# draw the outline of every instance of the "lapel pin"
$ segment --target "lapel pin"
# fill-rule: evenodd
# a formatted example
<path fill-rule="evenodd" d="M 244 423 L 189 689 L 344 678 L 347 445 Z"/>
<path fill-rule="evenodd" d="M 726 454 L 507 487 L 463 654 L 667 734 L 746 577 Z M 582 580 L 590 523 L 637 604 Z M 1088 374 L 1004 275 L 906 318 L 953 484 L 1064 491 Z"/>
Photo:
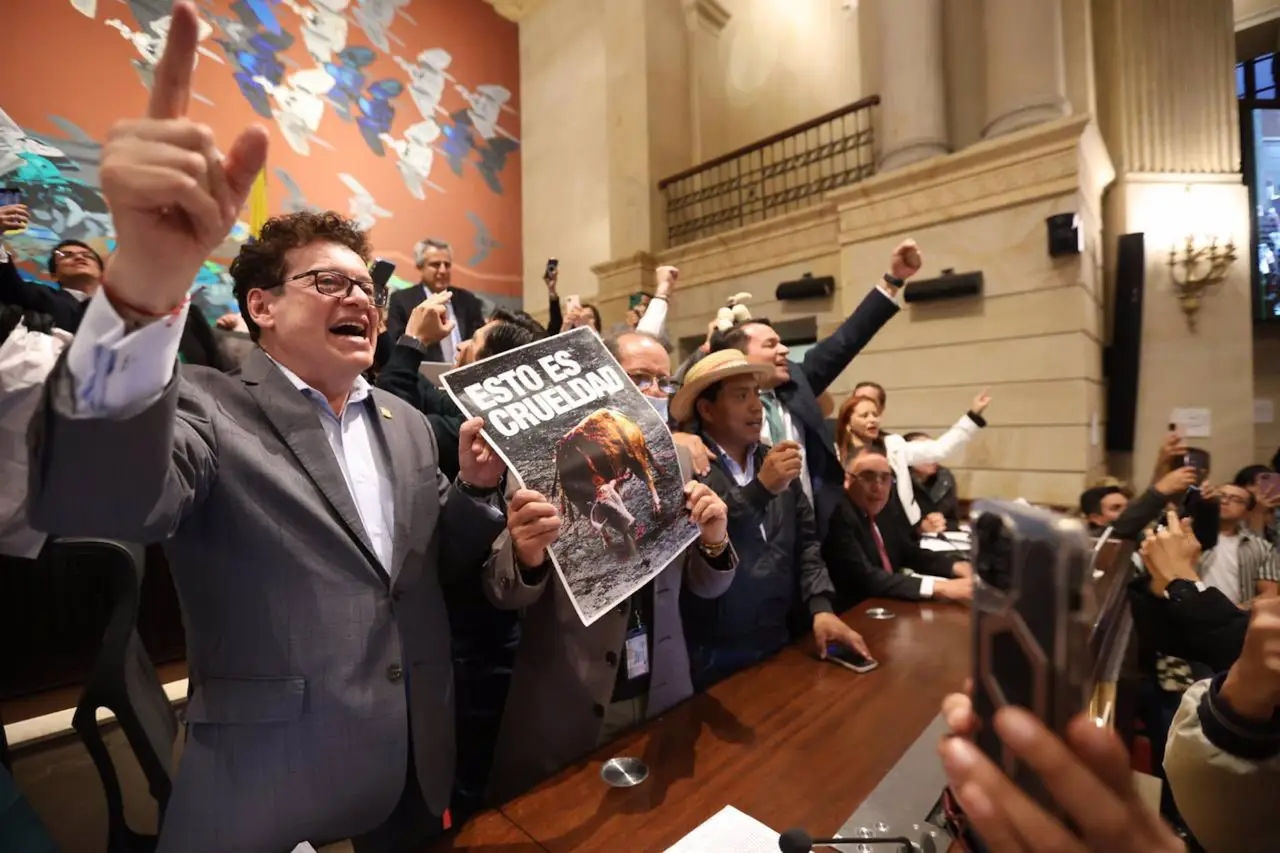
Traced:
<path fill-rule="evenodd" d="M 380 413 L 383 418 L 388 420 L 392 419 L 392 413 L 390 409 L 386 407 L 380 407 Z"/>

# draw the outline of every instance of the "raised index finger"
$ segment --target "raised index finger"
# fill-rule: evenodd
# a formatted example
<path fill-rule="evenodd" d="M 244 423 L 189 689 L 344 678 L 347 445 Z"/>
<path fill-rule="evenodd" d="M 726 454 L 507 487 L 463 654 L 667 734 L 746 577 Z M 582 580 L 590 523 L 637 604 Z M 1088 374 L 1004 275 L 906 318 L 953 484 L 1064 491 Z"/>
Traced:
<path fill-rule="evenodd" d="M 199 21 L 194 7 L 189 2 L 179 2 L 174 4 L 168 34 L 163 53 L 153 71 L 153 81 L 146 117 L 154 119 L 167 119 L 184 117 L 189 103 L 192 76 L 197 46 Z"/>

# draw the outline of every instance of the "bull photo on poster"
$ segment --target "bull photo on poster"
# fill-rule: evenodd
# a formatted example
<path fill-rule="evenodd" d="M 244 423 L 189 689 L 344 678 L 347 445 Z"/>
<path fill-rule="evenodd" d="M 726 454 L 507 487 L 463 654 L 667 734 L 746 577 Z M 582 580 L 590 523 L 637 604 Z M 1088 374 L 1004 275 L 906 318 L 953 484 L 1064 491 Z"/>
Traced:
<path fill-rule="evenodd" d="M 563 524 L 558 541 L 549 549 L 554 566 L 583 623 L 589 625 L 653 578 L 697 537 L 697 528 L 687 516 L 677 451 L 664 420 L 635 387 L 598 337 L 587 328 L 578 328 L 446 373 L 440 380 L 465 414 L 484 418 L 484 437 L 527 488 L 541 493 L 558 508 Z"/>

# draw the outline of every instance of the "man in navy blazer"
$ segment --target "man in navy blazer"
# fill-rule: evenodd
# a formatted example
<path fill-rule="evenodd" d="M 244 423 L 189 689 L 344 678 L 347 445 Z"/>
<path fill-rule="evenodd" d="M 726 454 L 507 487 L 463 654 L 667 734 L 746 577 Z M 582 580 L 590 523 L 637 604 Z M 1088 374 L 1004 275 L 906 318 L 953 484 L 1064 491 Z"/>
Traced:
<path fill-rule="evenodd" d="M 773 375 L 761 386 L 766 415 L 761 430 L 761 443 L 774 444 L 787 439 L 798 441 L 804 448 L 804 470 L 800 481 L 814 504 L 820 538 L 825 538 L 831 517 L 843 496 L 844 470 L 835 450 L 834 439 L 817 399 L 841 374 L 899 308 L 898 295 L 906 280 L 919 271 L 922 261 L 914 240 L 905 240 L 895 250 L 883 282 L 865 296 L 857 308 L 835 332 L 812 347 L 799 363 L 788 359 L 789 350 L 767 321 L 753 320 L 736 326 L 712 341 L 712 351 L 731 348 L 740 349 L 750 362 L 773 367 Z"/>
<path fill-rule="evenodd" d="M 485 324 L 484 308 L 479 297 L 472 292 L 452 285 L 453 256 L 449 243 L 433 238 L 427 238 L 415 246 L 416 262 L 422 277 L 420 285 L 394 291 L 390 298 L 387 323 L 387 340 L 391 347 L 399 343 L 406 330 L 413 310 L 431 294 L 447 290 L 452 293 L 452 298 L 446 306 L 447 317 L 454 323 L 450 337 L 426 347 L 424 361 L 453 363 L 459 348 Z"/>

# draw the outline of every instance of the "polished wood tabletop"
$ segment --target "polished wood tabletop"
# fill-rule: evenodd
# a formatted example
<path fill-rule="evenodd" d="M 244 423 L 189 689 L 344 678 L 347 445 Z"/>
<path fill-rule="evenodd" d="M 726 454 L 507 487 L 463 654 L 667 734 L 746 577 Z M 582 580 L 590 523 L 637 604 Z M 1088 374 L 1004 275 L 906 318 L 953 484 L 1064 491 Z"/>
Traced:
<path fill-rule="evenodd" d="M 456 833 L 452 833 L 430 848 L 431 851 L 471 851 L 475 853 L 539 853 L 545 849 L 498 811 L 488 811 L 476 816 L 469 821 Z"/>
<path fill-rule="evenodd" d="M 961 689 L 969 671 L 969 611 L 962 607 L 925 603 L 871 601 L 858 606 L 844 618 L 863 635 L 880 667 L 863 675 L 815 659 L 811 638 L 687 701 L 500 808 L 500 815 L 547 851 L 663 851 L 728 804 L 780 831 L 798 825 L 818 837 L 835 833 L 936 716 L 944 694 Z M 629 789 L 611 789 L 599 778 L 602 763 L 614 756 L 635 756 L 644 759 L 651 775 L 644 783 Z M 487 847 L 481 834 L 465 838 L 472 825 L 440 849 L 467 849 L 497 853 L 524 850 L 496 834 Z M 886 606 L 897 616 L 880 622 L 864 615 L 874 605 Z M 492 811 L 472 822 L 486 822 L 485 832 L 500 832 Z"/>

